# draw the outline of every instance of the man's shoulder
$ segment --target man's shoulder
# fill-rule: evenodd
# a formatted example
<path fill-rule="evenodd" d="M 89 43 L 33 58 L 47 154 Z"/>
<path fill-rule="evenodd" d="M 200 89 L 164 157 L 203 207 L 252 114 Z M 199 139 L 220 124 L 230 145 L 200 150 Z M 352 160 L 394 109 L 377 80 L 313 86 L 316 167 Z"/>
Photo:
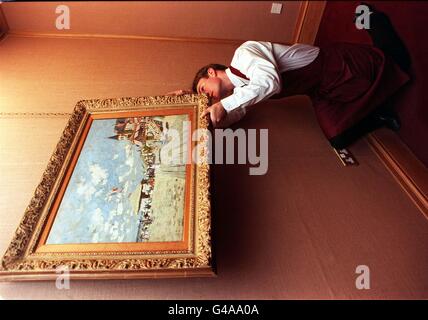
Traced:
<path fill-rule="evenodd" d="M 272 47 L 272 43 L 268 42 L 256 41 L 251 40 L 245 42 L 238 47 L 235 52 L 234 56 L 234 60 L 244 58 L 249 56 L 258 55 L 264 55 L 272 51 L 273 45 Z"/>
<path fill-rule="evenodd" d="M 254 48 L 267 47 L 271 47 L 272 45 L 272 43 L 270 42 L 260 41 L 248 40 L 240 45 L 238 49 L 243 48 Z"/>

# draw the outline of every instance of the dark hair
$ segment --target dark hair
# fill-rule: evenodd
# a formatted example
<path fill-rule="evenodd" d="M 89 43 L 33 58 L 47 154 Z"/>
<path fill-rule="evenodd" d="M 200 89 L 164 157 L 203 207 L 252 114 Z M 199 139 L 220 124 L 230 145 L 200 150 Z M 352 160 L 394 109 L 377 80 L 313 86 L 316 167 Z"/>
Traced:
<path fill-rule="evenodd" d="M 209 68 L 213 68 L 215 70 L 226 70 L 228 67 L 224 65 L 220 64 L 210 64 L 201 68 L 196 74 L 193 81 L 192 89 L 194 93 L 197 93 L 197 85 L 200 79 L 204 78 L 208 78 L 208 70 Z"/>

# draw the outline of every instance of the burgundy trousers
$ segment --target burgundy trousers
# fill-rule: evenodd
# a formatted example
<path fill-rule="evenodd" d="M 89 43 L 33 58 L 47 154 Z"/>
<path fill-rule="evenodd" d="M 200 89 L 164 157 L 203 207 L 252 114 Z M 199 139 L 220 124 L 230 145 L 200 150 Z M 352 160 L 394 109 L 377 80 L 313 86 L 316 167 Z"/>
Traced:
<path fill-rule="evenodd" d="M 379 107 L 391 96 L 409 81 L 409 76 L 399 68 L 391 58 L 374 46 L 348 43 L 338 43 L 321 48 L 318 57 L 310 64 L 302 68 L 285 72 L 281 75 L 282 79 L 282 91 L 270 98 L 276 99 L 299 94 L 304 94 L 310 96 L 320 126 L 326 136 L 330 141 L 342 133 L 356 125 Z"/>

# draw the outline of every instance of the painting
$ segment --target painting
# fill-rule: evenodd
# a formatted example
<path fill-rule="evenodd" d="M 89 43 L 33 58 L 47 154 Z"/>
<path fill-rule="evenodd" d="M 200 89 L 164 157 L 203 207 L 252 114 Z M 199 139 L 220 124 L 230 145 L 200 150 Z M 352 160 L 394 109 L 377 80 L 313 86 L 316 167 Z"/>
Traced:
<path fill-rule="evenodd" d="M 185 95 L 93 100 L 83 100 L 78 103 L 19 227 L 11 244 L 3 257 L 0 269 L 0 280 L 24 280 L 53 278 L 57 269 L 64 266 L 71 269 L 71 276 L 80 279 L 141 278 L 166 276 L 213 276 L 211 250 L 209 188 L 209 165 L 204 163 L 192 163 L 192 154 L 198 151 L 200 157 L 207 156 L 204 147 L 206 140 L 203 133 L 196 142 L 192 133 L 199 129 L 206 129 L 208 125 L 207 119 L 201 119 L 200 115 L 208 103 L 206 95 Z"/>
<path fill-rule="evenodd" d="M 177 130 L 182 137 L 184 124 L 189 121 L 188 115 L 170 115 L 96 120 L 92 123 L 77 163 L 65 192 L 47 240 L 46 244 L 117 242 L 177 241 L 182 239 L 185 194 L 186 166 L 183 162 L 173 165 L 161 161 L 161 149 L 173 141 L 168 136 L 168 130 Z M 187 153 L 187 139 L 183 139 L 183 143 L 173 147 L 179 149 L 175 154 Z"/>

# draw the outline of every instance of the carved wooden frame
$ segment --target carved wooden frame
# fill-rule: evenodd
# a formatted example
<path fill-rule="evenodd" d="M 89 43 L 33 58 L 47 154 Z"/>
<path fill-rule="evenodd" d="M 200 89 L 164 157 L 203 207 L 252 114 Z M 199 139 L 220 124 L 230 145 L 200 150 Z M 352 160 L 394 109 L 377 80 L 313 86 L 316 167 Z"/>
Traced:
<path fill-rule="evenodd" d="M 57 191 L 86 122 L 91 114 L 177 108 L 192 108 L 194 113 L 195 129 L 207 129 L 208 119 L 200 117 L 201 112 L 207 107 L 208 99 L 206 95 L 183 95 L 181 96 L 160 96 L 95 100 L 83 100 L 78 102 L 58 143 L 55 150 L 28 206 L 11 242 L 2 259 L 0 267 L 0 280 L 7 281 L 38 280 L 47 280 L 56 279 L 59 266 L 68 268 L 71 279 L 125 279 L 171 277 L 210 276 L 215 275 L 212 265 L 211 240 L 211 218 L 209 192 L 209 165 L 206 160 L 192 166 L 192 184 L 191 225 L 189 229 L 191 244 L 187 250 L 138 252 L 131 251 L 109 252 L 37 252 L 36 244 L 42 230 L 55 194 Z M 203 133 L 199 138 L 197 151 L 200 160 L 208 158 L 208 135 Z"/>

